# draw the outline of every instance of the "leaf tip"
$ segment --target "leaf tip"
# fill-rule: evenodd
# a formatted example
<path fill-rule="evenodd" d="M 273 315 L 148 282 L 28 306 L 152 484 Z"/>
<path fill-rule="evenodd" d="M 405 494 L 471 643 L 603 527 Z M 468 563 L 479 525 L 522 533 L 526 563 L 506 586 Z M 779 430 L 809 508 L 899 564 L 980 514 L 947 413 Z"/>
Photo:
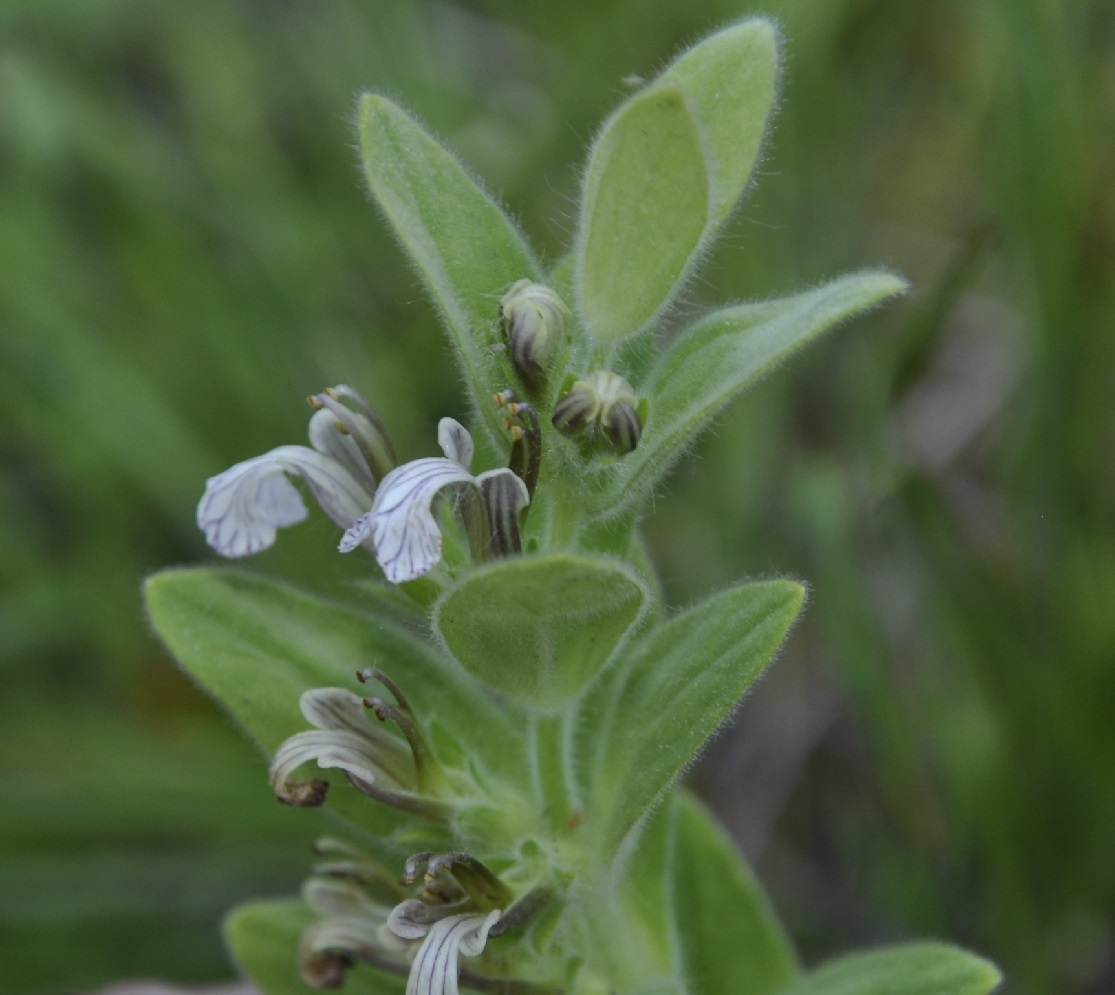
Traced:
<path fill-rule="evenodd" d="M 727 31 L 737 33 L 741 36 L 746 35 L 753 44 L 765 46 L 778 58 L 780 54 L 782 45 L 782 31 L 780 23 L 774 17 L 767 15 L 754 15 L 743 19 Z"/>
<path fill-rule="evenodd" d="M 880 268 L 874 271 L 878 279 L 880 288 L 880 300 L 885 300 L 892 297 L 903 296 L 912 290 L 910 281 L 901 273 L 887 268 Z"/>
<path fill-rule="evenodd" d="M 182 570 L 169 569 L 156 572 L 144 578 L 141 584 L 141 592 L 149 617 L 153 616 L 166 601 L 175 577 L 181 574 Z"/>

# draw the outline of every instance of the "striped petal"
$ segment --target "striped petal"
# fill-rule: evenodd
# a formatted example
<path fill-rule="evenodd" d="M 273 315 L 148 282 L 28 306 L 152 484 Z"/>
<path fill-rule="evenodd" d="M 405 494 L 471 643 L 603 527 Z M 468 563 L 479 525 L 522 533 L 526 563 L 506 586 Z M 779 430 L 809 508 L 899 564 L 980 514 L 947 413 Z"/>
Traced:
<path fill-rule="evenodd" d="M 403 939 L 425 938 L 413 962 L 407 984 L 406 995 L 459 995 L 458 978 L 460 956 L 477 956 L 484 950 L 490 930 L 501 917 L 501 912 L 496 910 L 486 914 L 466 914 L 450 915 L 428 926 L 408 918 L 392 916 L 388 921 L 388 926 Z"/>
<path fill-rule="evenodd" d="M 370 537 L 378 561 L 388 581 L 397 584 L 412 580 L 429 572 L 441 559 L 442 537 L 432 511 L 432 504 L 439 491 L 453 484 L 474 484 L 474 477 L 456 459 L 431 457 L 410 462 L 393 470 L 381 482 L 371 509 L 348 529 L 339 546 L 340 552 L 349 552 Z"/>
<path fill-rule="evenodd" d="M 284 446 L 238 464 L 209 479 L 197 509 L 197 522 L 211 547 L 226 557 L 238 558 L 264 550 L 274 543 L 278 529 L 302 521 L 307 513 L 305 503 L 286 475 L 301 476 L 315 498 L 332 520 L 342 528 L 350 527 L 367 507 L 370 493 L 347 469 L 334 459 L 303 446 Z"/>
<path fill-rule="evenodd" d="M 369 718 L 368 712 L 360 696 L 341 688 L 308 689 L 300 698 L 300 708 L 307 721 L 317 729 L 347 731 L 368 741 L 376 759 L 377 767 L 396 784 L 414 786 L 416 778 L 412 753 L 405 741 L 387 730 L 382 723 Z"/>
<path fill-rule="evenodd" d="M 343 770 L 360 781 L 381 786 L 390 791 L 406 790 L 406 786 L 398 783 L 382 768 L 378 745 L 366 738 L 350 731 L 330 729 L 305 731 L 294 735 L 285 741 L 276 752 L 270 766 L 269 775 L 272 788 L 281 801 L 295 806 L 310 807 L 320 805 L 324 799 L 327 786 L 323 781 L 292 781 L 292 774 L 304 764 L 314 760 L 321 769 L 335 768 Z"/>
<path fill-rule="evenodd" d="M 465 427 L 454 419 L 446 417 L 439 420 L 438 431 L 438 441 L 445 457 L 458 463 L 466 470 L 470 469 L 474 451 L 474 444 L 470 434 Z"/>

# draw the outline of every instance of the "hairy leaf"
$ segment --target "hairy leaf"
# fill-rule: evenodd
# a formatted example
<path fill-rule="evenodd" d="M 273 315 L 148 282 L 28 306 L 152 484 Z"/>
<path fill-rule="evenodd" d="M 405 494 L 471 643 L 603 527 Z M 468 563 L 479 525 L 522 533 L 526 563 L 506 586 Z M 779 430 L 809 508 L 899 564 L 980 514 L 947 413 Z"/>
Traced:
<path fill-rule="evenodd" d="M 999 987 L 1003 977 L 992 963 L 946 943 L 917 943 L 843 957 L 820 968 L 785 990 L 784 995 L 986 995 Z"/>
<path fill-rule="evenodd" d="M 904 279 L 887 271 L 866 271 L 839 278 L 822 286 L 785 298 L 729 307 L 705 316 L 683 333 L 659 361 L 643 393 L 652 399 L 638 448 L 617 464 L 616 473 L 597 501 L 602 515 L 616 515 L 635 501 L 645 498 L 669 467 L 728 404 L 792 354 L 840 322 L 906 290 Z"/>
<path fill-rule="evenodd" d="M 514 782 L 524 779 L 520 732 L 508 714 L 455 665 L 385 616 L 313 596 L 280 582 L 236 570 L 203 568 L 169 571 L 154 576 L 146 582 L 147 607 L 155 629 L 185 670 L 234 715 L 268 756 L 290 735 L 309 728 L 297 705 L 302 691 L 317 687 L 357 687 L 355 671 L 370 666 L 381 668 L 401 686 L 425 725 L 437 721 L 452 733 L 478 764 Z M 359 824 L 372 834 L 386 834 L 401 821 L 400 813 L 363 797 L 343 783 L 332 804 L 352 793 Z"/>
<path fill-rule="evenodd" d="M 472 178 L 458 160 L 422 128 L 411 116 L 380 94 L 367 94 L 360 101 L 359 130 L 365 171 L 371 192 L 417 269 L 445 321 L 478 414 L 489 435 L 489 441 L 504 449 L 500 418 L 489 398 L 513 380 L 507 359 L 489 348 L 498 341 L 499 296 L 519 278 L 540 279 L 540 269 L 521 234 L 491 197 Z"/>
<path fill-rule="evenodd" d="M 575 280 L 580 308 L 590 333 L 601 343 L 617 342 L 644 328 L 661 311 L 693 266 L 708 220 L 709 196 L 708 168 L 699 132 L 680 89 L 659 87 L 630 98 L 605 125 L 591 153 L 585 180 L 575 265 Z"/>
<path fill-rule="evenodd" d="M 561 707 L 595 676 L 641 611 L 647 593 L 630 570 L 613 561 L 582 556 L 558 555 L 502 560 L 473 572 L 445 594 L 435 609 L 435 621 L 450 651 L 471 674 L 535 710 L 550 711 Z"/>
<path fill-rule="evenodd" d="M 230 914 L 224 924 L 225 938 L 233 958 L 244 975 L 265 995 L 314 995 L 321 990 L 304 984 L 300 976 L 298 966 L 299 939 L 303 930 L 315 920 L 315 915 L 302 901 L 292 899 L 254 902 L 239 907 Z M 401 995 L 406 989 L 405 979 L 360 964 L 348 972 L 344 986 L 345 995 Z"/>
<path fill-rule="evenodd" d="M 701 803 L 682 791 L 675 800 L 673 850 L 670 867 L 675 928 L 679 939 L 688 989 L 691 995 L 775 995 L 799 975 L 795 953 L 764 892 L 741 857 Z"/>
<path fill-rule="evenodd" d="M 749 583 L 729 589 L 653 629 L 629 651 L 622 677 L 610 690 L 610 707 L 596 736 L 595 782 L 590 793 L 593 800 L 589 818 L 602 837 L 601 852 L 610 852 L 656 802 L 678 773 L 688 764 L 773 657 L 801 608 L 806 593 L 798 583 L 782 580 Z"/>
<path fill-rule="evenodd" d="M 776 96 L 779 71 L 778 33 L 773 21 L 753 17 L 715 33 L 682 54 L 660 76 L 655 84 L 676 86 L 684 91 L 705 138 L 713 184 L 712 220 L 715 225 L 724 221 L 743 195 L 759 155 L 769 125 Z"/>

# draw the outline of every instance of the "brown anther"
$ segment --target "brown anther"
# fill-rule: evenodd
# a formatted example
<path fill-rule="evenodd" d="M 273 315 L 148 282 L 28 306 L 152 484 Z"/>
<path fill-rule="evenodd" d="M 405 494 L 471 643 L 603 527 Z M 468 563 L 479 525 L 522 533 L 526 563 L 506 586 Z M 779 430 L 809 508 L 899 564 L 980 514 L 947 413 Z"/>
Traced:
<path fill-rule="evenodd" d="M 384 700 L 378 697 L 362 698 L 363 705 L 374 713 L 380 721 L 387 721 L 389 716 L 388 710 L 389 706 Z"/>

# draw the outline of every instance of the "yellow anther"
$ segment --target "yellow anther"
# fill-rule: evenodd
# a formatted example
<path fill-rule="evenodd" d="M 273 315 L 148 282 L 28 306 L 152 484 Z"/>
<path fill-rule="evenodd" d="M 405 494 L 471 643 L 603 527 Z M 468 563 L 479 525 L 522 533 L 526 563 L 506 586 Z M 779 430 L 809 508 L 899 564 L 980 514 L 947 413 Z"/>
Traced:
<path fill-rule="evenodd" d="M 309 405 L 316 410 L 320 410 L 324 405 L 318 401 L 315 395 L 309 395 L 306 399 Z"/>
<path fill-rule="evenodd" d="M 505 398 L 503 392 L 498 392 L 493 395 L 493 399 L 497 407 L 498 408 L 502 408 L 505 403 Z"/>
<path fill-rule="evenodd" d="M 513 402 L 507 405 L 507 410 L 510 415 L 514 416 L 518 414 L 520 409 L 519 405 Z"/>
<path fill-rule="evenodd" d="M 334 423 L 335 428 L 341 435 L 349 435 L 350 433 L 349 429 L 345 425 L 339 421 Z"/>
<path fill-rule="evenodd" d="M 510 427 L 511 434 L 514 441 L 520 441 L 523 435 L 523 430 L 518 424 Z"/>

